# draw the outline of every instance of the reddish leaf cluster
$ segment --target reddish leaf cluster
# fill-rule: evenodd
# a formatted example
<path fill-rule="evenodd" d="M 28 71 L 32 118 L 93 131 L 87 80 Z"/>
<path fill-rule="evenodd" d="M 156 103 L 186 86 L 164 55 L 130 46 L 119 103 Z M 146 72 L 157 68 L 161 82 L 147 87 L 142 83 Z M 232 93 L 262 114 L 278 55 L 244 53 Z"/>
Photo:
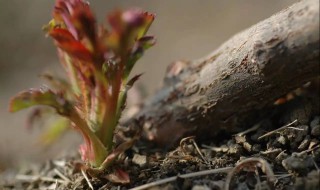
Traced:
<path fill-rule="evenodd" d="M 10 110 L 13 112 L 36 105 L 44 105 L 52 107 L 61 115 L 69 119 L 71 124 L 81 133 L 86 143 L 80 146 L 80 152 L 84 160 L 88 160 L 93 167 L 106 167 L 128 146 L 122 146 L 119 150 L 113 146 L 113 134 L 125 104 L 127 92 L 140 75 L 138 75 L 129 80 L 128 77 L 137 60 L 142 56 L 145 50 L 154 45 L 155 41 L 153 37 L 145 35 L 154 19 L 154 15 L 137 9 L 132 9 L 124 11 L 117 10 L 109 14 L 107 18 L 110 28 L 108 29 L 102 25 L 98 25 L 88 3 L 82 0 L 56 0 L 55 7 L 53 13 L 53 19 L 44 28 L 48 35 L 53 38 L 55 43 L 58 48 L 58 53 L 63 67 L 66 71 L 69 82 L 46 75 L 44 76 L 50 83 L 53 89 L 47 90 L 38 90 L 26 91 L 19 94 L 12 99 L 10 105 Z"/>

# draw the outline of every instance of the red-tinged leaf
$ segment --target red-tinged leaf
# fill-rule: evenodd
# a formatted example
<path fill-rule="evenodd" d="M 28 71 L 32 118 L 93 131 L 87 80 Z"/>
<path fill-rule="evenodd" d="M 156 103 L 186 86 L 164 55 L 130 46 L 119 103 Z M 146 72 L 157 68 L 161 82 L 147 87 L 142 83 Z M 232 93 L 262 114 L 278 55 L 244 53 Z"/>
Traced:
<path fill-rule="evenodd" d="M 122 22 L 124 22 L 128 27 L 133 28 L 137 28 L 143 25 L 144 24 L 144 20 L 143 13 L 140 9 L 134 8 L 135 9 L 131 9 L 124 11 L 123 11 L 121 16 Z"/>
<path fill-rule="evenodd" d="M 130 183 L 130 178 L 127 172 L 126 172 L 121 169 L 115 169 L 112 173 L 108 174 L 105 178 L 109 180 L 110 182 L 120 184 L 126 184 Z"/>
<path fill-rule="evenodd" d="M 68 103 L 63 97 L 56 94 L 50 90 L 46 89 L 47 90 L 31 89 L 30 90 L 19 93 L 19 94 L 11 99 L 10 104 L 10 109 L 9 107 L 10 112 L 14 112 L 37 105 L 45 105 L 50 106 L 54 108 L 61 114 L 66 114 L 68 111 L 69 105 Z"/>
<path fill-rule="evenodd" d="M 110 25 L 112 29 L 107 38 L 106 42 L 109 47 L 117 53 L 121 52 L 120 51 L 126 51 L 126 49 L 130 49 L 133 44 L 135 40 L 138 40 L 143 37 L 149 28 L 151 24 L 154 19 L 154 15 L 146 12 L 144 12 L 138 9 L 129 9 L 131 10 L 123 11 L 118 10 L 108 15 L 108 20 Z M 120 48 L 124 48 L 122 49 L 120 50 Z"/>
<path fill-rule="evenodd" d="M 93 151 L 90 150 L 90 147 L 91 145 L 88 146 L 87 144 L 89 143 L 84 143 L 86 144 L 81 144 L 79 147 L 79 152 L 81 156 L 81 158 L 83 161 L 87 161 L 92 160 L 94 159 L 94 155 Z"/>
<path fill-rule="evenodd" d="M 62 94 L 57 94 L 49 90 L 44 91 L 40 90 L 27 91 L 20 94 L 13 98 L 10 104 L 10 109 L 12 112 L 36 105 L 46 105 L 55 108 L 59 114 L 69 119 L 72 126 L 80 132 L 84 139 L 85 143 L 80 147 L 81 155 L 84 160 L 89 161 L 92 168 L 87 170 L 101 172 L 112 164 L 118 157 L 122 153 L 128 148 L 132 146 L 134 140 L 122 144 L 115 149 L 113 142 L 114 130 L 121 115 L 128 90 L 141 75 L 135 76 L 127 82 L 127 78 L 135 62 L 141 57 L 145 50 L 153 45 L 154 41 L 153 37 L 145 37 L 146 32 L 154 19 L 154 15 L 135 9 L 124 11 L 119 10 L 114 12 L 108 17 L 111 28 L 110 33 L 104 28 L 98 31 L 96 20 L 87 3 L 83 0 L 56 0 L 55 9 L 53 13 L 53 19 L 44 29 L 54 40 L 57 47 L 62 64 L 67 72 L 70 85 L 65 85 L 63 81 L 54 79 L 50 76 L 45 76 L 49 81 L 53 87 Z M 129 183 L 128 175 L 122 171 L 118 171 L 109 178 L 117 183 Z M 64 129 L 61 125 L 57 125 L 61 127 L 55 127 L 47 133 L 45 139 L 55 139 Z M 36 111 L 33 117 L 38 118 Z"/>
<path fill-rule="evenodd" d="M 58 42 L 62 43 L 66 43 L 76 41 L 75 37 L 71 34 L 68 30 L 60 28 L 55 28 L 51 30 L 47 33 L 52 37 Z"/>
<path fill-rule="evenodd" d="M 48 73 L 44 73 L 46 74 L 41 74 L 40 77 L 46 80 L 52 89 L 66 93 L 69 95 L 71 95 L 71 88 L 70 84 L 66 80 L 62 78 L 56 77 Z"/>
<path fill-rule="evenodd" d="M 113 30 L 117 33 L 122 34 L 124 32 L 125 28 L 124 28 L 125 26 L 122 20 L 122 11 L 120 10 L 116 10 L 107 15 L 108 22 L 110 25 L 112 29 Z"/>
<path fill-rule="evenodd" d="M 54 39 L 58 47 L 72 56 L 79 59 L 79 60 L 91 62 L 93 60 L 92 55 L 92 54 L 81 42 L 77 41 L 74 37 L 68 30 L 59 28 L 57 28 L 50 31 L 49 30 L 49 35 Z"/>
<path fill-rule="evenodd" d="M 122 16 L 125 23 L 136 30 L 136 39 L 139 39 L 145 35 L 153 21 L 155 17 L 155 15 L 148 12 L 144 12 L 138 9 L 132 9 L 130 10 L 124 11 L 123 16 Z"/>
<path fill-rule="evenodd" d="M 94 133 L 88 126 L 87 122 L 83 119 L 80 116 L 75 110 L 70 110 L 70 115 L 68 116 L 74 125 L 71 125 L 72 127 L 80 132 L 85 142 L 83 145 L 81 145 L 79 150 L 83 159 L 83 160 L 88 161 L 90 162 L 91 166 L 98 167 L 102 164 L 108 153 L 105 147 L 102 143 Z"/>
<path fill-rule="evenodd" d="M 55 8 L 53 14 L 53 18 L 58 22 L 63 23 L 66 27 L 73 35 L 77 40 L 80 40 L 79 33 L 79 32 L 76 27 L 75 20 L 74 22 L 73 16 L 77 9 L 81 9 L 84 7 L 88 7 L 88 3 L 82 0 L 56 0 Z"/>
<path fill-rule="evenodd" d="M 75 7 L 74 11 L 72 15 L 72 20 L 74 25 L 77 30 L 79 35 L 82 36 L 79 38 L 86 37 L 90 42 L 92 47 L 89 49 L 92 51 L 95 49 L 97 41 L 97 31 L 96 20 L 93 14 L 88 5 L 84 5 L 86 6 L 79 6 Z"/>
<path fill-rule="evenodd" d="M 108 168 L 115 160 L 120 154 L 125 152 L 128 149 L 133 146 L 134 143 L 137 139 L 137 137 L 134 137 L 134 138 L 128 141 L 121 144 L 112 151 L 106 158 L 102 164 L 101 163 L 100 169 Z"/>

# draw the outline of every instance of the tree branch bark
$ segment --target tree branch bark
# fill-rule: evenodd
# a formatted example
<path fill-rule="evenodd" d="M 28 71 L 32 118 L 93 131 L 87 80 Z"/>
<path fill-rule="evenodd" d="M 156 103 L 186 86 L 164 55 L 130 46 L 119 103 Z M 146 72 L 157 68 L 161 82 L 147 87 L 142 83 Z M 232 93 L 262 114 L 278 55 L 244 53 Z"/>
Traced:
<path fill-rule="evenodd" d="M 319 75 L 319 0 L 307 0 L 299 2 L 242 32 L 233 37 L 208 56 L 199 60 L 187 62 L 176 62 L 169 66 L 164 81 L 164 86 L 144 104 L 142 110 L 134 117 L 144 129 L 144 138 L 163 145 L 169 145 L 188 135 L 195 135 L 199 137 L 213 137 L 220 131 L 236 132 L 242 127 L 244 122 L 250 117 L 255 116 L 256 111 L 266 107 L 275 101 L 279 97 L 309 81 Z"/>

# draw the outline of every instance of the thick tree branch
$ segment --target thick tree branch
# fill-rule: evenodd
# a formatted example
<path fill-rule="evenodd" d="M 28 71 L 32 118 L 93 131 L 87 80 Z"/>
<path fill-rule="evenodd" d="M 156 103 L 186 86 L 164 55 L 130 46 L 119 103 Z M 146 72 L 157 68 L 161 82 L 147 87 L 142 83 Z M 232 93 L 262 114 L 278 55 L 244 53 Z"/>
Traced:
<path fill-rule="evenodd" d="M 306 0 L 296 4 L 236 35 L 222 45 L 210 55 L 197 61 L 173 63 L 168 69 L 163 88 L 154 95 L 143 107 L 140 113 L 135 117 L 144 129 L 146 138 L 161 144 L 174 143 L 184 136 L 192 134 L 202 137 L 212 137 L 223 129 L 232 132 L 237 131 L 248 117 L 252 117 L 256 111 L 265 107 L 286 93 L 319 76 L 319 0 Z"/>

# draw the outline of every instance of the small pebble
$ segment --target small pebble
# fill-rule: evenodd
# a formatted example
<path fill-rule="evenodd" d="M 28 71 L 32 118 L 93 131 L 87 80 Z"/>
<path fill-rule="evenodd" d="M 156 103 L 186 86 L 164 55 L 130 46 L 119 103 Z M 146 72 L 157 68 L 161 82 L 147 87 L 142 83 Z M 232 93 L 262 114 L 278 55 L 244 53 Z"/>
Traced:
<path fill-rule="evenodd" d="M 257 144 L 254 144 L 252 147 L 252 151 L 255 153 L 259 152 L 260 150 L 261 152 L 261 145 Z"/>
<path fill-rule="evenodd" d="M 231 155 L 236 154 L 240 154 L 241 152 L 241 146 L 237 144 L 232 144 L 229 148 L 228 154 Z"/>
<path fill-rule="evenodd" d="M 310 142 L 310 136 L 306 136 L 305 138 L 300 144 L 298 148 L 298 150 L 305 150 L 308 146 Z"/>
<path fill-rule="evenodd" d="M 147 163 L 147 157 L 144 155 L 135 154 L 132 160 L 133 163 L 139 165 L 141 167 L 145 166 Z"/>
<path fill-rule="evenodd" d="M 240 144 L 246 142 L 246 137 L 244 136 L 236 136 L 234 137 L 236 142 L 236 143 Z"/>
<path fill-rule="evenodd" d="M 245 149 L 249 152 L 253 151 L 252 150 L 252 145 L 247 142 L 243 143 L 244 150 Z"/>
<path fill-rule="evenodd" d="M 285 151 L 283 151 L 281 152 L 277 155 L 275 159 L 278 164 L 281 164 L 283 160 L 287 158 L 288 156 L 287 152 L 286 154 Z"/>
<path fill-rule="evenodd" d="M 313 127 L 311 127 L 311 135 L 315 136 L 316 137 L 320 137 L 320 126 L 318 123 L 317 125 L 313 125 Z"/>
<path fill-rule="evenodd" d="M 313 127 L 320 124 L 320 117 L 318 116 L 317 116 L 310 122 L 310 126 Z"/>
<path fill-rule="evenodd" d="M 319 140 L 315 139 L 311 139 L 308 149 L 311 149 L 318 145 L 320 143 Z"/>
<path fill-rule="evenodd" d="M 304 174 L 309 170 L 307 169 L 314 166 L 313 158 L 309 155 L 304 154 L 304 155 L 294 153 L 289 157 L 287 158 L 282 161 L 282 166 L 291 173 L 293 172 L 295 173 Z"/>
<path fill-rule="evenodd" d="M 277 143 L 278 141 L 281 145 L 285 145 L 286 143 L 286 138 L 282 135 L 277 138 Z"/>

